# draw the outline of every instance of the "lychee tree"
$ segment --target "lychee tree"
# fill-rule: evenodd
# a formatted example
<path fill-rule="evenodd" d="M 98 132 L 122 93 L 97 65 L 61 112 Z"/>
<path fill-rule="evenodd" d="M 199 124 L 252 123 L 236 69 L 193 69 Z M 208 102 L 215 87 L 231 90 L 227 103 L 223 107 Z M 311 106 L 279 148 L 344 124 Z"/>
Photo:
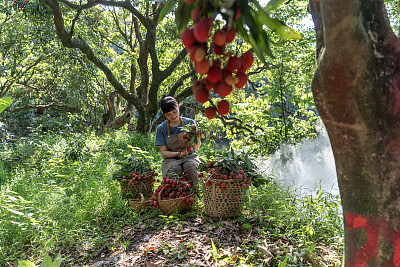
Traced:
<path fill-rule="evenodd" d="M 309 7 L 315 25 L 317 66 L 313 77 L 312 88 L 316 106 L 329 134 L 334 154 L 344 215 L 345 249 L 345 266 L 400 266 L 400 96 L 400 40 L 393 31 L 386 9 L 385 3 L 390 9 L 399 8 L 394 1 L 372 0 L 310 0 Z M 267 44 L 261 39 L 253 40 L 245 36 L 256 26 L 249 20 L 242 23 L 248 31 L 239 32 L 246 41 L 250 41 L 256 51 L 263 53 L 268 52 L 259 48 L 266 48 Z M 229 2 L 240 5 L 241 14 L 261 15 L 252 12 L 254 1 L 239 1 Z M 187 2 L 200 6 L 204 1 Z M 283 2 L 274 0 L 269 3 L 275 4 Z M 234 10 L 231 17 L 237 14 Z M 178 28 L 182 24 L 178 21 Z M 399 28 L 397 20 L 395 26 Z"/>
<path fill-rule="evenodd" d="M 344 217 L 345 243 L 345 266 L 400 266 L 400 105 L 400 40 L 393 31 L 386 9 L 395 10 L 394 1 L 372 0 L 311 0 L 309 4 L 316 31 L 317 63 L 312 84 L 315 103 L 329 135 L 335 159 Z M 398 27 L 398 21 L 392 25 Z"/>

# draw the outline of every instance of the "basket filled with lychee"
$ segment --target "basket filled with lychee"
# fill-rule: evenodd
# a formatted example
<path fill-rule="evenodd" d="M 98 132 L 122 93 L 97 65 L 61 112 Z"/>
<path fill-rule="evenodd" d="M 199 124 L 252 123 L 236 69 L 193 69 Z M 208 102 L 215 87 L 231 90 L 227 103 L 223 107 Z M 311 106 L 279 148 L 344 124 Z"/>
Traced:
<path fill-rule="evenodd" d="M 246 163 L 242 156 L 236 155 L 232 152 L 228 152 L 224 154 L 221 153 L 215 160 L 204 163 L 202 167 L 202 171 L 199 175 L 203 180 L 204 204 L 204 208 L 207 215 L 217 218 L 225 218 L 236 217 L 240 215 L 242 211 L 247 189 L 252 183 L 253 170 L 249 172 L 248 164 L 249 162 Z"/>
<path fill-rule="evenodd" d="M 119 180 L 121 188 L 122 193 L 128 198 L 132 199 L 133 198 L 138 198 L 139 194 L 143 194 L 144 198 L 148 199 L 152 196 L 154 189 L 155 176 L 159 176 L 154 170 L 149 172 L 142 173 L 138 172 L 130 172 L 127 176 L 123 176 L 121 180 Z"/>
<path fill-rule="evenodd" d="M 187 181 L 184 177 L 176 175 L 171 175 L 170 178 L 164 176 L 161 184 L 156 190 L 150 200 L 150 204 L 154 210 L 158 208 L 163 212 L 167 214 L 170 214 L 175 212 L 179 213 L 183 213 L 192 209 L 194 201 L 195 194 L 192 190 L 191 183 Z"/>

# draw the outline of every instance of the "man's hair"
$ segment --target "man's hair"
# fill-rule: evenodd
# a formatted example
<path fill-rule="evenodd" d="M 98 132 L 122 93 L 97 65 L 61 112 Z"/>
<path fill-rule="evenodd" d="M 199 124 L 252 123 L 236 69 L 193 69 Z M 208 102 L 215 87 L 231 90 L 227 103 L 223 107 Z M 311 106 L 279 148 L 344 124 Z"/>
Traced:
<path fill-rule="evenodd" d="M 160 107 L 163 114 L 167 113 L 175 109 L 179 109 L 179 107 L 178 103 L 175 98 L 174 98 L 171 96 L 164 95 L 162 99 L 160 101 Z"/>

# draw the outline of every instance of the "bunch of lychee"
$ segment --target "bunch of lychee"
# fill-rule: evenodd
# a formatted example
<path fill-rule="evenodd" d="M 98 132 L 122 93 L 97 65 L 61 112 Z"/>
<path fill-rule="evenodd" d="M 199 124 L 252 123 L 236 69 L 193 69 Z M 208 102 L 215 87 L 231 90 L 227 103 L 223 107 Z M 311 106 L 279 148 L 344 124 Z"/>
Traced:
<path fill-rule="evenodd" d="M 150 199 L 150 206 L 155 210 L 158 206 L 158 196 L 160 193 L 161 200 L 166 200 L 175 199 L 179 198 L 185 201 L 187 204 L 192 205 L 194 201 L 194 199 L 192 196 L 193 193 L 191 184 L 183 178 L 173 179 L 174 178 L 163 177 L 161 183 L 155 191 Z"/>
<path fill-rule="evenodd" d="M 227 51 L 227 44 L 231 43 L 234 39 L 236 34 L 234 27 L 223 26 L 225 27 L 215 30 L 213 35 L 210 34 L 213 22 L 205 13 L 201 13 L 198 7 L 195 7 L 192 12 L 193 28 L 186 28 L 182 33 L 181 38 L 184 45 L 190 55 L 190 59 L 194 64 L 194 69 L 203 77 L 199 80 L 195 81 L 192 87 L 193 93 L 197 102 L 204 103 L 210 100 L 210 93 L 212 90 L 222 98 L 228 96 L 232 91 L 234 87 L 239 88 L 243 88 L 247 82 L 248 78 L 246 72 L 253 63 L 254 58 L 252 52 L 248 51 L 240 55 L 235 55 L 231 52 Z M 210 101 L 212 105 L 204 110 L 207 118 L 211 119 L 215 118 L 217 113 L 221 115 L 225 115 L 229 113 L 229 101 L 222 99 L 216 106 Z M 240 8 L 235 8 L 236 20 L 240 15 Z M 187 0 L 189 4 L 193 1 Z M 209 41 L 210 47 L 208 45 Z"/>
<path fill-rule="evenodd" d="M 152 172 L 144 173 L 140 174 L 139 172 L 132 172 L 127 176 L 123 176 L 121 182 L 128 182 L 129 184 L 133 184 L 133 183 L 137 185 L 139 184 L 139 182 L 145 179 L 152 179 L 150 180 L 154 183 L 156 180 L 154 177 L 159 175 L 154 171 L 150 171 Z"/>
<path fill-rule="evenodd" d="M 183 135 L 184 143 L 183 142 L 184 149 L 179 149 L 178 152 L 181 152 L 186 149 L 189 153 L 192 149 L 192 145 L 193 147 L 196 142 L 197 144 L 197 135 L 200 133 L 198 132 L 203 133 L 202 131 L 198 129 L 196 125 L 189 125 L 188 127 L 183 129 L 184 131 Z"/>

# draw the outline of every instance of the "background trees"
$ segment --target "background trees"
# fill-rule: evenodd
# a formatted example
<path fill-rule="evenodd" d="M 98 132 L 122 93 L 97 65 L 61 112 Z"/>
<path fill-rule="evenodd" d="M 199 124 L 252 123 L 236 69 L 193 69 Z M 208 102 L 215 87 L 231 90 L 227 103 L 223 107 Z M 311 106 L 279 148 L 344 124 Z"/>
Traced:
<path fill-rule="evenodd" d="M 163 4 L 144 2 L 135 3 L 111 1 L 104 3 L 100 0 L 81 5 L 66 1 L 49 0 L 44 2 L 51 8 L 54 18 L 54 24 L 58 36 L 65 47 L 78 48 L 103 74 L 113 89 L 108 98 L 108 109 L 104 116 L 99 131 L 103 132 L 109 128 L 119 128 L 132 119 L 135 110 L 137 116 L 136 131 L 141 132 L 146 132 L 151 128 L 151 124 L 156 116 L 158 108 L 158 94 L 160 87 L 175 70 L 184 58 L 187 52 L 175 42 L 170 46 L 164 46 L 170 44 L 165 38 L 176 40 L 176 32 L 171 28 L 166 27 L 161 32 L 157 32 L 158 26 L 157 19 Z M 168 84 L 171 89 L 169 93 L 181 101 L 191 94 L 190 88 L 176 91 L 193 73 L 186 71 L 184 75 L 176 76 L 173 84 Z M 117 107 L 121 97 L 127 101 L 123 114 L 117 117 Z M 156 45 L 162 43 L 163 49 L 157 50 Z M 165 50 L 168 50 L 168 57 L 163 56 Z M 105 52 L 110 52 L 108 58 Z M 159 36 L 164 33 L 164 38 Z"/>

